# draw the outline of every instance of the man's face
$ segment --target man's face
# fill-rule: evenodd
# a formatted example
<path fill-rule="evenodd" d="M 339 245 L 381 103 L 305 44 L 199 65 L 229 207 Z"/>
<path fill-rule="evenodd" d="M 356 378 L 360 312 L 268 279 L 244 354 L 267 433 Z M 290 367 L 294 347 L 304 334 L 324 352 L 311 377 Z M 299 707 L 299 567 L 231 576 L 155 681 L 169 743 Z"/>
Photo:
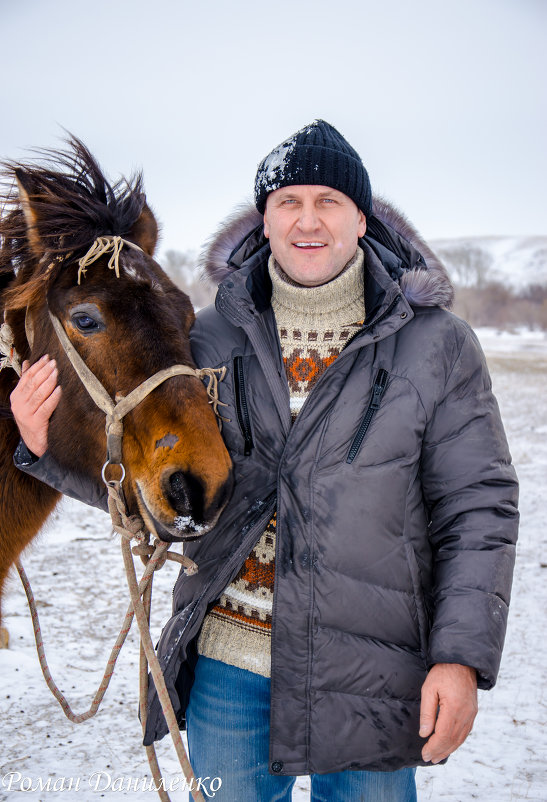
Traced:
<path fill-rule="evenodd" d="M 268 195 L 264 217 L 264 234 L 270 241 L 271 250 L 278 264 L 289 277 L 299 284 L 311 287 L 325 284 L 337 276 L 356 252 L 358 238 L 363 236 L 366 230 L 366 218 L 351 199 L 340 191 L 321 185 L 298 185 L 279 188 Z"/>

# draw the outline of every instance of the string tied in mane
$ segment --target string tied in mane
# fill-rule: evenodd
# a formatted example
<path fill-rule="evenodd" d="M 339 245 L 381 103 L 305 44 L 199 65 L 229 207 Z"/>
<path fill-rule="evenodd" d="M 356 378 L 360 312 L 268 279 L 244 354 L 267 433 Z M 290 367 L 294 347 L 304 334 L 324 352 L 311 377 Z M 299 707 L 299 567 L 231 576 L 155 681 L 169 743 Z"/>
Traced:
<path fill-rule="evenodd" d="M 82 274 L 85 276 L 87 267 L 104 255 L 113 252 L 108 262 L 108 268 L 114 270 L 117 278 L 120 278 L 119 269 L 119 257 L 124 244 L 131 248 L 142 252 L 142 249 L 136 244 L 117 235 L 105 235 L 95 239 L 92 245 L 83 257 L 79 259 L 78 284 L 80 286 Z"/>

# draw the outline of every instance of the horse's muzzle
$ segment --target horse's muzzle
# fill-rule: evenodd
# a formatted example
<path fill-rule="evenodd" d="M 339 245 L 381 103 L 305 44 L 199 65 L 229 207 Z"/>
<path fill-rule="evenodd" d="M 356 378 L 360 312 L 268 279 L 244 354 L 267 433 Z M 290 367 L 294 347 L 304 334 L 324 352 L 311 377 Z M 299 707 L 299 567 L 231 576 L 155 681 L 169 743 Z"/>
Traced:
<path fill-rule="evenodd" d="M 178 470 L 162 477 L 162 502 L 160 510 L 153 502 L 142 483 L 137 481 L 141 511 L 153 524 L 159 538 L 167 542 L 193 540 L 202 536 L 212 529 L 226 505 L 232 492 L 233 480 L 230 472 L 227 480 L 219 486 L 214 498 L 210 501 L 206 500 L 205 490 L 200 481 L 191 473 Z"/>

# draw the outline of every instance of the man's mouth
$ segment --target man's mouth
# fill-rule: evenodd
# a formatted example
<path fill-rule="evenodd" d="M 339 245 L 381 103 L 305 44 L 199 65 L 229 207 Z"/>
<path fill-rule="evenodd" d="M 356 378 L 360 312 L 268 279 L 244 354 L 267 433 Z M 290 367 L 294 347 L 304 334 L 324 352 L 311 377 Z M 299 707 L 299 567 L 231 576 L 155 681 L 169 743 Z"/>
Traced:
<path fill-rule="evenodd" d="M 294 242 L 294 246 L 303 249 L 314 249 L 324 247 L 325 244 L 321 242 Z"/>

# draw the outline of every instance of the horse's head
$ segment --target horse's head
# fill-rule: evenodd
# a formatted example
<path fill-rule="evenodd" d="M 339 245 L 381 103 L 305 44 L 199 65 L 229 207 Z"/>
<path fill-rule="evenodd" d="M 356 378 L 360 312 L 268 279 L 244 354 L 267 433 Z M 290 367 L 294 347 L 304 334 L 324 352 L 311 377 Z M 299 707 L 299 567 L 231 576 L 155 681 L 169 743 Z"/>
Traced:
<path fill-rule="evenodd" d="M 67 154 L 63 154 L 63 171 L 24 166 L 16 170 L 21 208 L 20 223 L 26 229 L 26 245 L 19 249 L 19 271 L 12 290 L 8 294 L 11 309 L 26 310 L 27 337 L 33 340 L 29 354 L 32 362 L 46 352 L 57 358 L 62 397 L 49 425 L 49 450 L 66 469 L 100 478 L 106 452 L 105 417 L 93 401 L 68 360 L 51 324 L 50 313 L 58 319 L 73 346 L 114 402 L 126 396 L 149 377 L 176 364 L 194 367 L 188 337 L 195 317 L 190 301 L 169 279 L 153 258 L 158 230 L 154 216 L 146 204 L 139 176 L 132 182 L 110 186 L 84 145 L 73 139 L 74 158 L 71 171 Z M 203 383 L 194 375 L 175 375 L 157 386 L 125 417 L 122 460 L 126 475 L 123 487 L 130 511 L 139 512 L 164 540 L 187 539 L 207 532 L 216 522 L 231 493 L 231 464 Z M 94 260 L 88 250 L 100 236 L 123 238 L 122 249 L 117 256 L 112 249 Z"/>

